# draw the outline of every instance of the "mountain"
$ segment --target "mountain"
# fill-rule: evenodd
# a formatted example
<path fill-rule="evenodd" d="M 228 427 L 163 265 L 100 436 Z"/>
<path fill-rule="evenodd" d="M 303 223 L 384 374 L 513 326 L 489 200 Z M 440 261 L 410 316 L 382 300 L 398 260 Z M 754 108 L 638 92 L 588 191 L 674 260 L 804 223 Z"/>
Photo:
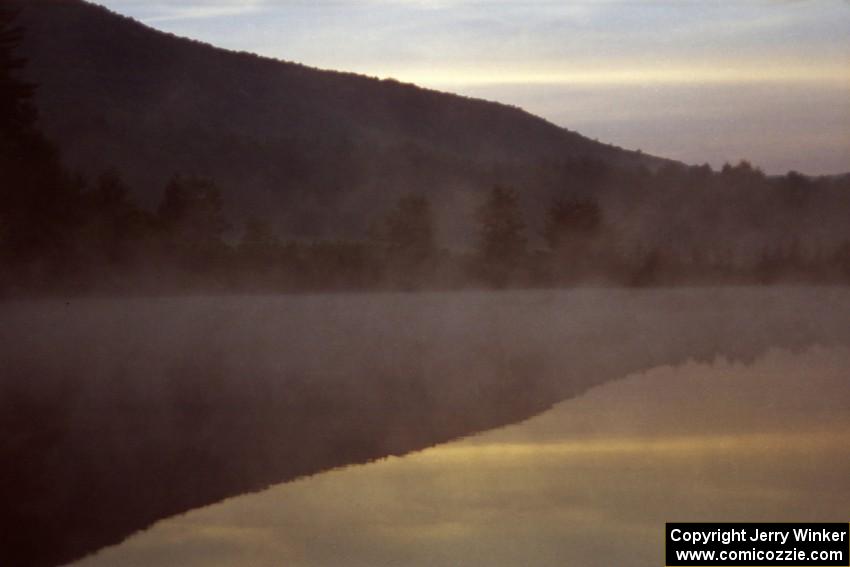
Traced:
<path fill-rule="evenodd" d="M 27 75 L 36 85 L 42 127 L 59 146 L 68 165 L 91 177 L 113 168 L 126 178 L 140 204 L 155 207 L 169 178 L 178 173 L 211 177 L 222 187 L 228 213 L 235 222 L 256 216 L 273 222 L 281 233 L 304 236 L 361 235 L 372 220 L 404 194 L 425 193 L 442 213 L 444 230 L 455 236 L 481 191 L 498 182 L 516 185 L 531 210 L 563 189 L 557 168 L 563 161 L 592 160 L 611 165 L 657 167 L 664 160 L 593 141 L 514 107 L 425 89 L 408 84 L 345 73 L 317 70 L 303 65 L 228 51 L 154 30 L 138 22 L 82 0 L 7 0 L 21 8 L 20 21 L 26 32 L 22 53 L 28 60 Z"/>

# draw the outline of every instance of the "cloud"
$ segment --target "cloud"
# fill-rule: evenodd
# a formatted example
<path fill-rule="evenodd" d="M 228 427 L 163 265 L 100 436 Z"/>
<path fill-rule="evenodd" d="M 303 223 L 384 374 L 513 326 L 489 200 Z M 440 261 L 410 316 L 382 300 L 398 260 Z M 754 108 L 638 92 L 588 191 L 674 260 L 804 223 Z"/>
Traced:
<path fill-rule="evenodd" d="M 124 0 L 117 2 L 109 2 L 110 7 L 122 13 L 133 13 L 142 21 L 150 24 L 175 21 L 230 17 L 256 13 L 266 4 L 266 0 L 195 0 L 188 2 L 180 2 L 173 0 L 167 0 L 150 3 L 133 0 Z"/>
<path fill-rule="evenodd" d="M 376 75 L 432 87 L 482 86 L 495 85 L 539 85 L 548 86 L 571 85 L 679 85 L 754 84 L 806 84 L 820 86 L 850 84 L 850 69 L 839 65 L 823 64 L 806 66 L 805 62 L 776 64 L 759 64 L 755 62 L 739 62 L 734 65 L 720 61 L 712 64 L 693 65 L 655 66 L 637 61 L 625 61 L 618 66 L 605 64 L 600 60 L 595 67 L 579 65 L 550 68 L 518 67 L 507 69 L 492 65 L 482 65 L 477 68 L 470 67 L 388 68 L 378 70 Z"/>

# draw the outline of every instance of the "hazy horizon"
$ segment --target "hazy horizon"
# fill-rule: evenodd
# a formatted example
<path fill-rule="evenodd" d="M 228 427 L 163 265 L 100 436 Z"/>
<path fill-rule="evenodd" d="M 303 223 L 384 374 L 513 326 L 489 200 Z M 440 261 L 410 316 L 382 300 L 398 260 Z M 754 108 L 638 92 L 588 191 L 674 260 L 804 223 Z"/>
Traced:
<path fill-rule="evenodd" d="M 458 0 L 335 2 L 196 0 L 190 3 L 174 1 L 98 0 L 100 4 L 161 30 L 230 49 L 247 51 L 316 67 L 393 78 L 427 87 L 516 105 L 590 138 L 694 164 L 707 162 L 716 168 L 746 158 L 773 175 L 795 169 L 812 175 L 850 172 L 850 3 L 839 0 L 736 3 L 584 1 L 568 5 L 552 2 L 463 2 Z"/>
<path fill-rule="evenodd" d="M 89 0 L 0 0 L 0 438 L 1 566 L 56 567 L 105 550 L 80 565 L 339 565 L 565 565 L 661 565 L 667 522 L 833 521 L 850 503 L 850 387 L 850 0 L 581 1 L 565 6 L 555 0 L 102 0 L 114 13 Z M 518 106 L 551 122 L 507 106 L 435 92 L 452 92 Z"/>

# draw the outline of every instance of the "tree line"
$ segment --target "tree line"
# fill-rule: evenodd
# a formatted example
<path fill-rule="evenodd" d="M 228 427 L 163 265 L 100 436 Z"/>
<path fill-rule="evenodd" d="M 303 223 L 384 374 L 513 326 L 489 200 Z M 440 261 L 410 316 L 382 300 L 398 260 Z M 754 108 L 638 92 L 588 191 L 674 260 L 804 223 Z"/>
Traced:
<path fill-rule="evenodd" d="M 771 178 L 745 161 L 715 173 L 709 166 L 687 167 L 673 164 L 656 171 L 620 168 L 584 159 L 540 166 L 555 169 L 559 183 L 545 205 L 514 188 L 498 185 L 480 192 L 478 206 L 469 218 L 475 237 L 464 250 L 440 246 L 435 209 L 425 194 L 401 195 L 391 209 L 377 216 L 369 233 L 360 239 L 307 241 L 285 238 L 286 229 L 255 218 L 235 227 L 224 211 L 222 191 L 212 179 L 175 175 L 163 190 L 159 205 L 151 211 L 137 206 L 119 172 L 109 171 L 90 181 L 63 166 L 60 152 L 40 131 L 33 99 L 35 87 L 19 77 L 25 62 L 14 54 L 23 34 L 9 9 L 0 13 L 0 294 L 59 292 L 290 291 L 388 289 L 392 290 L 563 286 L 591 283 L 634 286 L 709 283 L 850 282 L 850 231 L 844 230 L 850 206 L 850 178 L 811 178 L 794 172 Z"/>

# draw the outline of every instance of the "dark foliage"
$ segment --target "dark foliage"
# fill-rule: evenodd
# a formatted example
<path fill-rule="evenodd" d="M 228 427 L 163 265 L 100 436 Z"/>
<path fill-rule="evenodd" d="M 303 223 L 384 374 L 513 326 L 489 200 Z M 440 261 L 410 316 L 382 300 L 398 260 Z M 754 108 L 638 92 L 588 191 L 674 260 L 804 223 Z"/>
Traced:
<path fill-rule="evenodd" d="M 22 12 L 35 28 L 36 75 L 49 77 L 38 89 L 23 77 L 29 66 L 18 52 L 27 35 L 16 22 L 16 2 L 4 1 L 0 21 L 0 292 L 6 294 L 49 293 L 139 293 L 344 290 L 576 285 L 586 283 L 645 286 L 705 283 L 847 282 L 850 278 L 850 176 L 813 178 L 796 172 L 771 178 L 746 161 L 714 173 L 708 165 L 692 167 L 602 149 L 513 109 L 348 75 L 325 73 L 166 37 L 104 10 L 74 1 L 39 3 Z M 85 58 L 83 77 L 93 69 L 118 81 L 113 54 L 91 48 L 107 39 L 150 79 L 165 65 L 169 92 L 186 92 L 177 100 L 161 101 L 165 114 L 203 111 L 209 132 L 190 132 L 197 144 L 179 141 L 188 151 L 176 151 L 172 129 L 156 126 L 132 142 L 136 163 L 114 155 L 122 174 L 109 167 L 93 181 L 71 173 L 40 129 L 33 100 L 35 92 L 49 109 L 68 87 L 54 83 L 56 68 L 44 69 L 45 30 L 58 31 L 57 42 L 73 44 L 70 56 Z M 307 123 L 287 122 L 286 140 L 247 118 L 220 120 L 227 113 L 207 93 L 221 92 L 221 82 L 245 80 L 252 89 L 269 80 L 276 69 L 275 89 L 291 88 Z M 81 91 L 81 106 L 97 103 L 108 121 L 121 114 L 121 129 L 158 121 L 145 86 L 120 83 L 105 102 L 93 91 Z M 251 217 L 240 239 L 234 237 L 230 220 L 239 219 L 254 179 L 277 182 L 285 177 L 286 192 L 299 203 L 280 215 L 277 201 Z M 135 191 L 122 175 L 142 164 L 164 182 Z M 482 147 L 481 136 L 498 145 L 506 131 L 519 132 L 540 152 L 530 152 L 521 144 Z M 354 100 L 373 100 L 367 108 L 348 109 L 349 98 L 323 94 L 327 88 L 347 91 Z M 365 131 L 394 132 L 366 151 L 361 143 Z M 276 152 L 277 174 L 250 157 Z M 207 159 L 193 149 L 215 140 L 217 160 Z M 99 134 L 123 144 L 114 123 Z M 137 195 L 162 194 L 159 203 L 138 204 Z M 221 164 L 251 167 L 229 171 L 238 177 L 218 175 Z M 337 115 L 342 122 L 326 125 L 321 113 Z M 144 144 L 154 144 L 167 152 L 150 155 Z M 462 208 L 473 192 L 480 206 Z M 177 68 L 167 63 L 166 53 L 183 62 Z M 120 105 L 132 105 L 132 112 L 112 113 Z M 202 171 L 205 176 L 171 174 L 180 171 Z M 244 145 L 247 131 L 262 137 Z M 382 188 L 402 186 L 405 197 Z M 240 124 L 240 136 L 232 137 L 231 123 Z M 68 26 L 60 18 L 73 15 L 76 23 Z M 247 106 L 263 108 L 262 96 Z M 475 148 L 474 165 L 464 147 Z M 218 68 L 213 76 L 196 70 Z M 357 229 L 372 224 L 371 235 Z M 78 142 L 86 136 L 75 126 Z"/>
<path fill-rule="evenodd" d="M 483 204 L 478 208 L 476 218 L 478 225 L 477 260 L 480 276 L 490 284 L 501 287 L 516 280 L 524 270 L 527 251 L 526 227 L 516 190 L 496 185 L 491 190 Z"/>
<path fill-rule="evenodd" d="M 36 94 L 45 132 L 62 148 L 68 164 L 91 178 L 112 167 L 122 172 L 138 204 L 147 208 L 155 207 L 161 189 L 175 172 L 207 177 L 229 190 L 225 195 L 227 210 L 237 218 L 261 217 L 296 238 L 362 238 L 375 213 L 393 207 L 399 195 L 391 188 L 407 193 L 428 194 L 435 205 L 456 186 L 487 187 L 500 182 L 519 187 L 529 186 L 524 173 L 542 160 L 587 156 L 607 163 L 652 165 L 664 161 L 592 141 L 513 107 L 419 88 L 412 85 L 343 73 L 321 71 L 297 64 L 231 52 L 161 33 L 100 7 L 76 0 L 5 0 L 21 7 L 22 24 L 28 28 L 22 51 L 30 60 L 27 77 L 42 86 Z M 533 189 L 545 189 L 543 180 L 533 182 Z"/>
<path fill-rule="evenodd" d="M 17 54 L 23 31 L 15 24 L 15 11 L 0 3 L 0 265 L 13 272 L 20 281 L 58 276 L 68 268 L 69 258 L 73 253 L 69 236 L 80 223 L 79 184 L 60 167 L 56 151 L 35 126 L 36 112 L 31 99 L 35 88 L 21 78 L 20 73 L 25 61 Z"/>
<path fill-rule="evenodd" d="M 574 198 L 570 199 L 559 199 L 554 202 L 547 213 L 546 225 L 544 235 L 546 242 L 551 249 L 556 250 L 568 246 L 572 240 L 585 238 L 593 235 L 599 230 L 601 223 L 601 212 L 598 204 L 594 200 Z"/>
<path fill-rule="evenodd" d="M 406 289 L 411 289 L 432 283 L 438 255 L 435 231 L 435 219 L 430 203 L 424 196 L 412 195 L 401 198 L 393 209 L 385 217 L 382 224 L 375 230 L 374 238 L 378 247 L 389 284 Z"/>
<path fill-rule="evenodd" d="M 23 31 L 21 27 L 16 25 L 16 11 L 7 6 L 0 4 L 0 131 L 4 139 L 30 135 L 36 116 L 35 109 L 31 101 L 33 95 L 35 91 L 34 86 L 18 77 L 18 72 L 25 66 L 25 60 L 17 55 L 16 51 L 23 38 Z"/>

